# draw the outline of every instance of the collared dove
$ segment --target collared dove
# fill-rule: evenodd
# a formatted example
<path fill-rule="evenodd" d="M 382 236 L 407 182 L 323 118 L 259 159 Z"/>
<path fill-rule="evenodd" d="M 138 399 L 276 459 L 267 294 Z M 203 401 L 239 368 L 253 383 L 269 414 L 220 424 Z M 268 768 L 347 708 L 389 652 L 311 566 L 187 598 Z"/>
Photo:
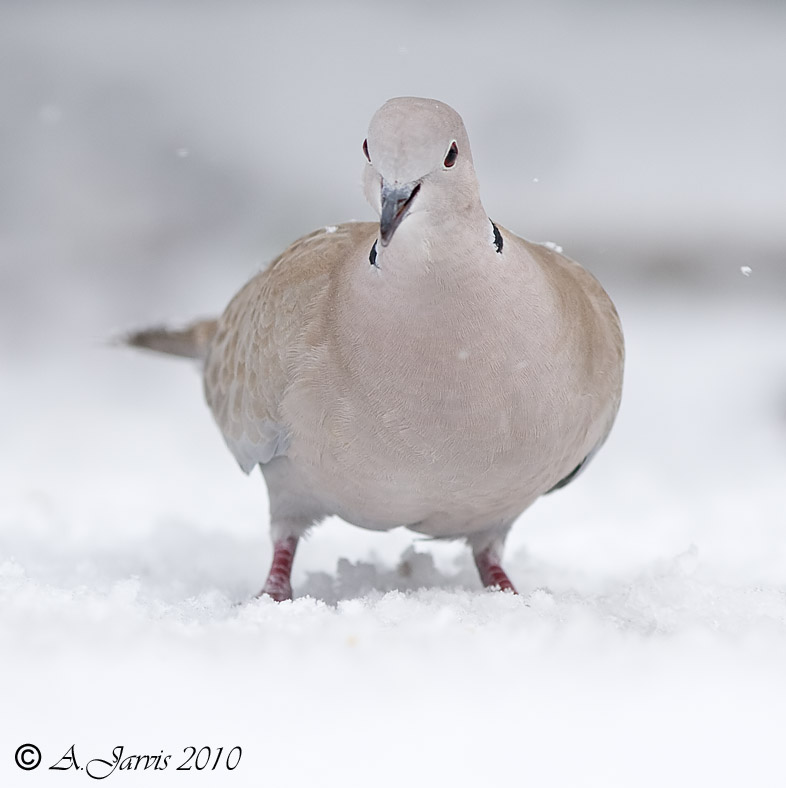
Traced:
<path fill-rule="evenodd" d="M 332 514 L 360 527 L 381 531 L 403 526 L 432 537 L 467 540 L 484 585 L 516 591 L 500 564 L 505 539 L 515 519 L 540 496 L 571 481 L 606 440 L 620 403 L 624 350 L 620 323 L 612 302 L 594 277 L 550 246 L 525 241 L 489 219 L 482 206 L 467 135 L 461 116 L 437 100 L 407 97 L 389 100 L 373 116 L 363 148 L 365 156 L 364 191 L 381 220 L 326 227 L 299 239 L 241 289 L 218 320 L 199 322 L 182 331 L 153 329 L 128 336 L 129 344 L 203 360 L 205 396 L 228 446 L 246 473 L 259 464 L 269 489 L 273 561 L 262 593 L 278 600 L 291 599 L 291 570 L 298 541 L 311 527 Z"/>

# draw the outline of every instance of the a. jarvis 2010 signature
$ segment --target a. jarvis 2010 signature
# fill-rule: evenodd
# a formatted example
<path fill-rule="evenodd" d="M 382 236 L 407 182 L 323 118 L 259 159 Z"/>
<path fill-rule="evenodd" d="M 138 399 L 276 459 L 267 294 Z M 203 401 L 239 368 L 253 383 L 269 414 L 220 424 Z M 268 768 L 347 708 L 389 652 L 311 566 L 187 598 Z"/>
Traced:
<path fill-rule="evenodd" d="M 63 756 L 48 769 L 64 771 L 70 770 L 83 771 L 92 779 L 105 779 L 116 771 L 163 771 L 171 767 L 174 756 L 170 754 L 165 755 L 163 750 L 157 755 L 126 754 L 124 745 L 118 745 L 112 750 L 111 759 L 95 758 L 80 763 L 75 750 L 76 745 L 72 744 Z M 207 746 L 198 749 L 192 746 L 184 747 L 182 763 L 173 768 L 180 771 L 188 771 L 192 769 L 199 771 L 221 768 L 231 771 L 238 767 L 242 754 L 242 747 L 235 746 L 225 752 L 225 747 L 212 748 Z"/>

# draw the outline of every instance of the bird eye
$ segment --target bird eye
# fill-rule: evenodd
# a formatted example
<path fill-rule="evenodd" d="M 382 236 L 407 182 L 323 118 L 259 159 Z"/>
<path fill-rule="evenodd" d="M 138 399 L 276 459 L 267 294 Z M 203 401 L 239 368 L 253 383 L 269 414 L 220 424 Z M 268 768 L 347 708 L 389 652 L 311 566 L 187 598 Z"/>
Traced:
<path fill-rule="evenodd" d="M 458 149 L 455 141 L 453 141 L 446 155 L 444 162 L 444 168 L 451 168 L 455 164 L 458 154 Z"/>
<path fill-rule="evenodd" d="M 367 138 L 363 143 L 362 148 L 365 156 L 369 162 L 371 161 L 368 149 Z"/>

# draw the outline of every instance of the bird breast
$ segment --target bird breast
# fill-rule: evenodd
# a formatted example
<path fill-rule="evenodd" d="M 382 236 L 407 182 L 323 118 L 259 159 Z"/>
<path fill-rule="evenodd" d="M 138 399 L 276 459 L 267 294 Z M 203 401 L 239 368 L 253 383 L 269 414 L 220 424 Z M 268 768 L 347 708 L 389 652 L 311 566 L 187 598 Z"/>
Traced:
<path fill-rule="evenodd" d="M 472 518 L 511 518 L 581 461 L 592 416 L 565 351 L 572 343 L 564 341 L 547 298 L 534 305 L 503 286 L 492 288 L 463 288 L 462 293 L 417 291 L 404 298 L 385 293 L 384 286 L 371 293 L 340 293 L 307 333 L 282 409 L 291 430 L 288 457 L 308 473 L 308 483 L 334 499 L 334 509 L 353 522 L 379 528 L 431 519 L 465 523 L 470 530 Z"/>

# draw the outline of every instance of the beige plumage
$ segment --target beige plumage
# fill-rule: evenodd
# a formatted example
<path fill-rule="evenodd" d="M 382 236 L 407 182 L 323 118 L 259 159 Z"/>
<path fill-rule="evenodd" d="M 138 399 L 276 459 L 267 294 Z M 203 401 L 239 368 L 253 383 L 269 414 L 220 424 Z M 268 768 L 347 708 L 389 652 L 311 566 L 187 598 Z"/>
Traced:
<path fill-rule="evenodd" d="M 388 101 L 373 117 L 364 149 L 369 159 L 364 176 L 366 195 L 381 216 L 380 223 L 351 223 L 316 231 L 294 243 L 237 294 L 219 320 L 195 324 L 190 332 L 142 331 L 128 341 L 179 355 L 203 356 L 206 399 L 232 453 L 246 472 L 260 464 L 270 493 L 274 564 L 263 591 L 278 599 L 290 597 L 289 576 L 297 540 L 309 527 L 333 513 L 361 527 L 383 530 L 403 525 L 432 537 L 463 537 L 471 545 L 484 583 L 513 589 L 499 564 L 504 540 L 513 522 L 534 500 L 571 477 L 605 441 L 620 403 L 624 345 L 616 310 L 599 283 L 579 265 L 546 246 L 528 242 L 491 223 L 481 205 L 468 141 L 461 117 L 445 104 L 429 99 L 401 98 Z"/>

